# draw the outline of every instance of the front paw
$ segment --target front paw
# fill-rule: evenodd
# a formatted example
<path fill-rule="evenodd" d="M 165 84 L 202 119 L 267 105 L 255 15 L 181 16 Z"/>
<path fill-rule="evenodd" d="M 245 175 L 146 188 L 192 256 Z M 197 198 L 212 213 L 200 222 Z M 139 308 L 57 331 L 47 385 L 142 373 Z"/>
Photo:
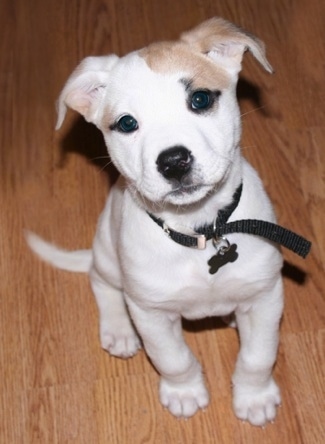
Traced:
<path fill-rule="evenodd" d="M 202 379 L 195 382 L 191 382 L 186 384 L 179 384 L 171 383 L 163 379 L 160 381 L 160 400 L 163 406 L 167 408 L 174 416 L 188 418 L 194 415 L 198 409 L 203 409 L 207 407 L 209 403 L 209 395 Z"/>
<path fill-rule="evenodd" d="M 121 321 L 117 323 L 111 321 L 101 322 L 100 329 L 100 335 L 101 345 L 104 350 L 108 351 L 111 355 L 125 359 L 134 356 L 141 347 L 141 342 L 133 327 L 129 321 Z"/>
<path fill-rule="evenodd" d="M 233 408 L 236 415 L 239 419 L 250 422 L 253 426 L 264 426 L 268 422 L 273 422 L 276 416 L 277 408 L 281 403 L 281 398 L 279 388 L 272 378 L 267 385 L 263 387 L 255 387 L 241 384 L 233 386 Z"/>

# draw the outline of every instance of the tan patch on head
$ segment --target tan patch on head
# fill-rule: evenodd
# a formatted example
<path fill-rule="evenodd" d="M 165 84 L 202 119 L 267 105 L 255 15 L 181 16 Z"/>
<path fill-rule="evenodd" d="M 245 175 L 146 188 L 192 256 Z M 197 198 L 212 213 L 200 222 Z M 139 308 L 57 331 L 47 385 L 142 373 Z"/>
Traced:
<path fill-rule="evenodd" d="M 214 90 L 216 89 L 221 90 L 228 88 L 230 84 L 230 78 L 226 71 L 217 65 L 206 56 L 198 52 L 194 52 L 188 45 L 181 42 L 160 42 L 152 44 L 145 48 L 139 51 L 139 55 L 143 57 L 149 67 L 154 71 L 162 74 L 179 72 L 191 79 L 193 88 L 202 88 Z"/>

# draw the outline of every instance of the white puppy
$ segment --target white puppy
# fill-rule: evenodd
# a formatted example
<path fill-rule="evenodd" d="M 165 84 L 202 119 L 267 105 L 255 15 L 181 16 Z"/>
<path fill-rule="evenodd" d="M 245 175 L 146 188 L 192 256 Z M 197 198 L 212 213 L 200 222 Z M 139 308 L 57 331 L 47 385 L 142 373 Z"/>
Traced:
<path fill-rule="evenodd" d="M 125 358 L 135 355 L 141 343 L 160 374 L 160 401 L 176 416 L 190 417 L 200 408 L 206 408 L 209 400 L 200 365 L 185 343 L 182 335 L 181 318 L 196 319 L 208 316 L 224 316 L 235 312 L 241 346 L 233 377 L 233 405 L 236 416 L 255 425 L 263 425 L 275 418 L 281 394 L 271 374 L 277 353 L 279 324 L 283 307 L 283 299 L 281 273 L 282 257 L 277 246 L 263 237 L 237 232 L 221 236 L 219 227 L 228 222 L 244 219 L 260 219 L 275 223 L 273 209 L 256 172 L 243 158 L 239 146 L 241 131 L 240 113 L 236 98 L 236 86 L 244 51 L 249 50 L 268 72 L 272 72 L 261 41 L 222 19 L 214 18 L 181 36 L 180 41 L 156 43 L 120 58 L 115 55 L 85 58 L 68 79 L 58 101 L 58 128 L 63 123 L 67 107 L 79 112 L 102 131 L 111 159 L 121 173 L 121 178 L 111 191 L 99 223 L 92 250 L 72 252 L 66 252 L 46 243 L 32 233 L 28 235 L 29 245 L 43 258 L 58 267 L 70 270 L 88 272 L 100 312 L 100 335 L 102 347 L 113 355 Z M 188 243 L 199 248 L 189 248 Z"/>

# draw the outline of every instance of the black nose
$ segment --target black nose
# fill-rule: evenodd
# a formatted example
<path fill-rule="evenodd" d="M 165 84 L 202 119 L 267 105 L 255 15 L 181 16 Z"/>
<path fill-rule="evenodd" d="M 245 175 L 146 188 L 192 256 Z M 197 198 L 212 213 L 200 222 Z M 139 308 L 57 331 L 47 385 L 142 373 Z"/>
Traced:
<path fill-rule="evenodd" d="M 176 146 L 169 148 L 160 153 L 156 161 L 159 172 L 168 180 L 175 179 L 179 181 L 190 171 L 193 161 L 193 157 L 190 151 L 186 148 L 182 146 Z"/>

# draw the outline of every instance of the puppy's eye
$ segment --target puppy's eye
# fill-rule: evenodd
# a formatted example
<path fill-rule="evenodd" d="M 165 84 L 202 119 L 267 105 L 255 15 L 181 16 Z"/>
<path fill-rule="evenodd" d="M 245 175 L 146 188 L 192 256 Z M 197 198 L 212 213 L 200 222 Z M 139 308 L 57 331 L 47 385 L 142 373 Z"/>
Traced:
<path fill-rule="evenodd" d="M 208 91 L 207 91 L 202 90 L 196 91 L 192 94 L 191 101 L 191 108 L 194 110 L 199 110 L 197 111 L 209 109 L 213 101 L 211 95 L 212 94 Z"/>
<path fill-rule="evenodd" d="M 124 115 L 117 121 L 116 128 L 120 131 L 126 133 L 130 133 L 136 131 L 138 128 L 138 123 L 136 119 L 130 115 Z"/>

